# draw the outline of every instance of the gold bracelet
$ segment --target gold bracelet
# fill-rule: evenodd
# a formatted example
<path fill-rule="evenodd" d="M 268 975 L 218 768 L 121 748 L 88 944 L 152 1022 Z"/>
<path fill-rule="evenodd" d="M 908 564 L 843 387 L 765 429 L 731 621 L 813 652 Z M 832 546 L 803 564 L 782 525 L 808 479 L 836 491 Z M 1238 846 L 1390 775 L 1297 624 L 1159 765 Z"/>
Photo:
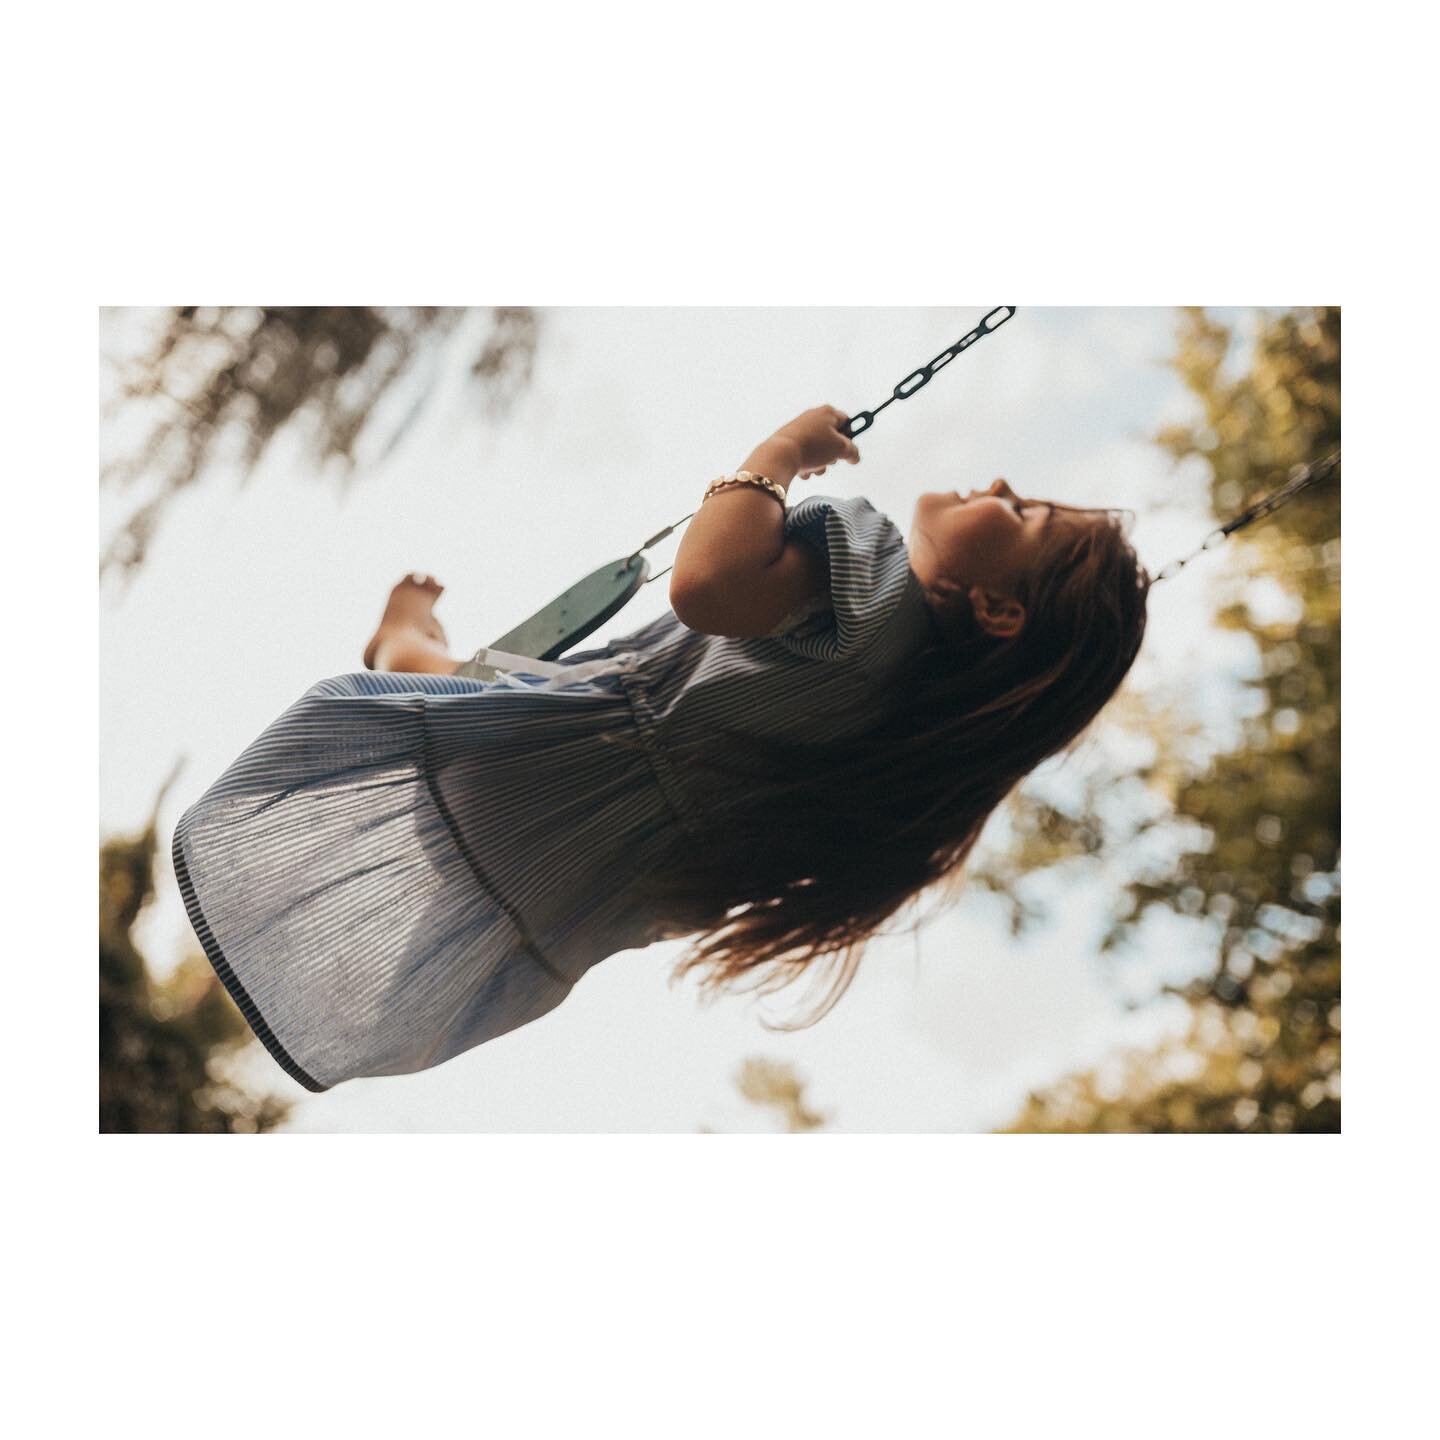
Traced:
<path fill-rule="evenodd" d="M 732 475 L 720 477 L 710 483 L 702 498 L 702 504 L 722 487 L 737 483 L 754 485 L 769 491 L 780 503 L 782 508 L 786 508 L 786 492 L 782 487 L 768 478 L 753 472 L 742 470 Z"/>

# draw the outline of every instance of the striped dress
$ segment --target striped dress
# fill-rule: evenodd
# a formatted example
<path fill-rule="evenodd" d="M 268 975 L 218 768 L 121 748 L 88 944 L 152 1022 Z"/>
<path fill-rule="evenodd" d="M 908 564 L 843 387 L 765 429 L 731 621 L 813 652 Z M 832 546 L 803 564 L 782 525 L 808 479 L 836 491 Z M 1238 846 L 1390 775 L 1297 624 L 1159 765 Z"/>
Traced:
<path fill-rule="evenodd" d="M 172 843 L 176 874 L 191 923 L 217 973 L 272 1057 L 306 1088 L 320 1092 L 348 1079 L 419 1071 L 545 1015 L 598 961 L 657 939 L 660 927 L 629 898 L 635 880 L 696 837 L 705 791 L 671 749 L 724 725 L 756 733 L 829 739 L 862 732 L 889 708 L 886 673 L 930 636 L 930 618 L 899 529 L 864 498 L 814 495 L 788 509 L 785 530 L 829 557 L 831 589 L 764 637 L 739 639 L 692 632 L 669 612 L 626 636 L 548 665 L 487 672 L 495 679 L 361 672 L 318 682 L 258 737 L 181 818 Z M 645 749 L 600 742 L 605 732 L 638 740 Z"/>

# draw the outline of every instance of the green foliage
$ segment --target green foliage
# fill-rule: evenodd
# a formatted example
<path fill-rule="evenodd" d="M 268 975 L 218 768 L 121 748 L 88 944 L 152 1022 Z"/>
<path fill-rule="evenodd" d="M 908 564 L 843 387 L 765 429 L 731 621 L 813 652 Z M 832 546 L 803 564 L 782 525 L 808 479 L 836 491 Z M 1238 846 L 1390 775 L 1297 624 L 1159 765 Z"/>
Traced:
<path fill-rule="evenodd" d="M 203 956 L 188 957 L 166 981 L 155 982 L 133 940 L 133 928 L 154 891 L 154 865 L 157 846 L 155 815 L 138 835 L 113 837 L 102 844 L 99 855 L 99 979 L 100 1131 L 130 1133 L 255 1133 L 271 1130 L 286 1118 L 290 1104 L 272 1097 L 254 1095 L 225 1075 L 225 1061 L 250 1040 L 249 1028 Z"/>
<path fill-rule="evenodd" d="M 381 400 L 427 356 L 431 361 L 415 400 L 393 428 L 387 443 L 393 445 L 419 412 L 437 372 L 440 342 L 454 330 L 466 312 L 446 307 L 179 307 L 157 313 L 144 342 L 127 355 L 107 357 L 115 368 L 114 392 L 104 414 L 119 429 L 135 426 L 134 443 L 109 456 L 101 469 L 101 483 L 124 487 L 143 480 L 150 495 L 133 510 L 102 558 L 101 570 L 129 574 L 141 565 L 163 511 L 176 494 L 198 481 L 213 458 L 229 453 L 248 475 L 281 430 L 293 425 L 305 431 L 318 467 L 334 460 L 347 475 L 353 469 L 355 443 Z M 532 374 L 537 332 L 535 312 L 521 306 L 494 309 L 488 335 L 468 365 L 495 413 L 503 412 L 525 386 Z M 109 321 L 140 317 L 115 311 Z"/>
<path fill-rule="evenodd" d="M 1340 1129 L 1340 699 L 1339 486 L 1319 486 L 1229 541 L 1232 570 L 1219 619 L 1252 640 L 1259 664 L 1239 745 L 1191 769 L 1173 752 L 1161 759 L 1172 822 L 1194 837 L 1171 867 L 1130 883 L 1106 945 L 1119 952 L 1151 906 L 1204 920 L 1215 937 L 1213 969 L 1180 990 L 1191 1009 L 1190 1023 L 1183 1037 L 1031 1096 L 1013 1131 L 1330 1131 Z M 1200 404 L 1201 420 L 1156 437 L 1178 460 L 1199 457 L 1208 465 L 1214 513 L 1226 518 L 1280 483 L 1289 467 L 1324 457 L 1340 443 L 1340 311 L 1322 309 L 1266 315 L 1248 371 L 1232 379 L 1225 370 L 1232 336 L 1198 309 L 1183 313 L 1175 366 Z M 1292 613 L 1281 620 L 1257 604 L 1256 580 L 1277 581 Z M 1090 812 L 1067 823 L 1096 827 L 1114 844 L 1114 828 Z M 1023 868 L 1031 858 L 1023 844 L 1008 863 Z"/>

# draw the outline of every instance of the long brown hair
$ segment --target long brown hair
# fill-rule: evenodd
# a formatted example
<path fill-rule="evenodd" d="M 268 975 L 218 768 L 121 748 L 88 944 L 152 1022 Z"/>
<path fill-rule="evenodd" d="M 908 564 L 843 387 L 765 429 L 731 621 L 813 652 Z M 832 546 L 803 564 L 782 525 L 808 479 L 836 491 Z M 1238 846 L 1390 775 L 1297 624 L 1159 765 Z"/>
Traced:
<path fill-rule="evenodd" d="M 1027 773 L 1078 738 L 1124 680 L 1144 637 L 1149 579 L 1125 536 L 1125 512 L 1101 510 L 1092 525 L 1047 525 L 1033 569 L 1015 592 L 1027 612 L 1022 631 L 1008 640 L 991 637 L 977 625 L 962 587 L 939 583 L 925 591 L 932 621 L 931 640 L 890 674 L 886 684 L 897 704 L 862 736 L 814 744 L 724 731 L 741 765 L 715 760 L 713 743 L 686 754 L 684 763 L 733 779 L 724 802 L 707 807 L 701 845 L 689 840 L 665 864 L 640 879 L 637 899 L 657 917 L 657 938 L 706 937 L 677 962 L 675 977 L 702 970 L 702 989 L 739 988 L 765 994 L 790 984 L 812 967 L 829 977 L 829 987 L 805 1019 L 777 1028 L 798 1029 L 828 1014 L 852 980 L 867 942 L 908 899 L 962 868 L 993 811 Z"/>

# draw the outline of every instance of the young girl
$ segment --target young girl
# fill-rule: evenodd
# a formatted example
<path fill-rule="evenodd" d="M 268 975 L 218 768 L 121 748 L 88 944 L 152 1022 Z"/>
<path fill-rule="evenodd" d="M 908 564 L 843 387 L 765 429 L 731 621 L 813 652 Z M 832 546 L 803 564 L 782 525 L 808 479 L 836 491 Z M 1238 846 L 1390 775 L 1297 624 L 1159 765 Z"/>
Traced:
<path fill-rule="evenodd" d="M 1020 498 L 1000 479 L 982 492 L 935 491 L 919 497 L 908 539 L 863 497 L 812 496 L 786 509 L 789 483 L 861 457 L 837 409 L 806 411 L 755 450 L 738 473 L 713 483 L 685 533 L 670 580 L 671 611 L 628 635 L 550 664 L 484 650 L 468 663 L 450 658 L 433 606 L 443 589 L 427 575 L 397 584 L 359 672 L 319 682 L 268 728 L 180 819 L 172 854 L 189 917 L 212 963 L 270 1054 L 307 1089 L 427 1068 L 547 1013 L 597 961 L 663 938 L 702 937 L 676 969 L 765 992 L 828 967 L 830 984 L 810 1020 L 832 1007 L 852 977 L 866 940 L 913 895 L 963 865 L 991 812 L 1023 776 L 1082 732 L 1123 680 L 1142 642 L 1149 582 L 1113 513 Z"/>

